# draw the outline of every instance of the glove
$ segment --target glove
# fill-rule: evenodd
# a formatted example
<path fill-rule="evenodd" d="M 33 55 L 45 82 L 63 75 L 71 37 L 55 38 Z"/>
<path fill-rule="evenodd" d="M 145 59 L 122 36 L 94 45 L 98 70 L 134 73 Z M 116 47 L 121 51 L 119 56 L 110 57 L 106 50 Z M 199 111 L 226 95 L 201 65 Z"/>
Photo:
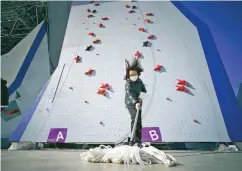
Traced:
<path fill-rule="evenodd" d="M 137 111 L 138 110 L 139 110 L 141 105 L 139 104 L 141 103 L 136 103 L 135 107 Z"/>

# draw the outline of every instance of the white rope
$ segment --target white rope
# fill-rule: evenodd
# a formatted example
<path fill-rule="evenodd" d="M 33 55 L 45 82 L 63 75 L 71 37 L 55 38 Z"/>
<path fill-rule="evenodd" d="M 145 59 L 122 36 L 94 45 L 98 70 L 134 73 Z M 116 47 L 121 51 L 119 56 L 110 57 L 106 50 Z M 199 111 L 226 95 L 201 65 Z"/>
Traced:
<path fill-rule="evenodd" d="M 138 164 L 142 165 L 157 164 L 163 164 L 169 167 L 175 166 L 176 164 L 176 159 L 172 156 L 170 154 L 166 154 L 166 153 L 151 146 L 140 148 L 138 146 L 134 146 L 122 145 L 117 147 L 111 148 L 113 147 L 109 146 L 100 145 L 100 146 L 89 150 L 80 154 L 81 160 L 88 162 L 99 163 L 108 163 L 125 164 L 129 165 L 130 164 Z"/>

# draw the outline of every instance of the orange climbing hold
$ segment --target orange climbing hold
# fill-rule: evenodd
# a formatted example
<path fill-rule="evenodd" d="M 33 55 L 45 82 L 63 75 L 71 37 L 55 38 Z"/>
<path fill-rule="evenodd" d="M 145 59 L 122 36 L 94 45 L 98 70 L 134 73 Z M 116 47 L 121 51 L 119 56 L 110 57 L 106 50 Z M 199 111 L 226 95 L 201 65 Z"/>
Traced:
<path fill-rule="evenodd" d="M 136 11 L 132 10 L 129 10 L 128 13 L 134 13 Z"/>
<path fill-rule="evenodd" d="M 93 32 L 89 32 L 88 35 L 93 36 L 95 35 Z"/>
<path fill-rule="evenodd" d="M 102 20 L 109 20 L 108 17 L 103 17 Z"/>
<path fill-rule="evenodd" d="M 183 85 L 181 86 L 176 85 L 176 90 L 178 91 L 182 91 L 187 93 L 188 91 Z"/>
<path fill-rule="evenodd" d="M 153 22 L 149 19 L 145 19 L 145 22 L 147 23 L 151 23 Z"/>
<path fill-rule="evenodd" d="M 102 23 L 99 23 L 98 25 L 100 28 L 104 26 Z"/>
<path fill-rule="evenodd" d="M 155 66 L 154 71 L 161 71 L 162 66 L 160 65 L 156 65 L 156 68 Z"/>
<path fill-rule="evenodd" d="M 94 70 L 92 69 L 90 69 L 86 72 L 84 73 L 87 75 L 91 75 L 92 74 Z"/>
<path fill-rule="evenodd" d="M 103 83 L 102 84 L 100 88 L 107 89 L 105 90 L 110 90 L 109 84 L 105 83 L 107 84 Z"/>
<path fill-rule="evenodd" d="M 80 56 L 77 55 L 75 58 L 76 63 L 80 62 L 81 60 Z"/>
<path fill-rule="evenodd" d="M 146 13 L 146 16 L 153 16 L 153 14 L 151 13 Z"/>
<path fill-rule="evenodd" d="M 100 3 L 96 3 L 96 4 L 93 5 L 95 6 L 100 6 Z"/>
<path fill-rule="evenodd" d="M 96 44 L 100 42 L 100 41 L 101 40 L 97 39 L 92 42 L 95 44 Z"/>
<path fill-rule="evenodd" d="M 130 7 L 127 3 L 125 6 L 126 8 L 130 8 Z"/>
<path fill-rule="evenodd" d="M 153 36 L 152 34 L 147 37 L 149 39 L 153 39 L 154 38 L 154 34 Z"/>
<path fill-rule="evenodd" d="M 188 83 L 184 80 L 181 80 L 177 79 L 178 83 L 177 84 L 183 85 L 188 87 Z"/>
<path fill-rule="evenodd" d="M 98 89 L 98 90 L 97 94 L 101 95 L 106 96 L 106 91 L 103 89 Z"/>
<path fill-rule="evenodd" d="M 145 30 L 146 29 L 142 28 L 137 29 L 140 31 L 145 32 Z"/>
<path fill-rule="evenodd" d="M 141 57 L 141 55 L 139 51 L 136 51 L 135 56 L 138 60 L 139 57 Z"/>

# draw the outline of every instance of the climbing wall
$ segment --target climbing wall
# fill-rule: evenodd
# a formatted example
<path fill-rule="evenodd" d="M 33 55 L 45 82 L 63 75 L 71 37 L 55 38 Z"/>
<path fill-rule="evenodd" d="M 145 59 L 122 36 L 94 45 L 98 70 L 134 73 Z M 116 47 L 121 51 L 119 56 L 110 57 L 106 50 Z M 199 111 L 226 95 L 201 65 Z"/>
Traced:
<path fill-rule="evenodd" d="M 42 22 L 34 29 L 20 42 L 8 53 L 2 56 L 1 57 L 1 77 L 6 80 L 7 80 L 8 84 L 7 85 L 9 93 L 9 106 L 1 109 L 1 138 L 9 138 L 19 124 L 22 119 L 26 113 L 31 107 L 34 100 L 35 100 L 43 86 L 50 76 L 48 46 L 46 30 L 44 21 Z"/>
<path fill-rule="evenodd" d="M 144 101 L 142 117 L 143 121 L 143 136 L 153 133 L 158 135 L 157 142 L 187 142 L 230 141 L 218 102 L 198 33 L 197 28 L 170 2 L 108 2 L 103 3 L 91 2 L 86 5 L 76 5 L 72 7 L 70 14 L 59 63 L 40 101 L 34 110 L 30 111 L 29 115 L 31 119 L 26 127 L 19 132 L 17 137 L 13 136 L 12 141 L 63 142 L 92 142 L 96 143 L 105 142 L 118 142 L 130 134 L 130 116 L 124 104 L 124 77 L 125 71 L 124 60 L 136 57 L 140 59 L 145 71 L 141 76 L 148 92 Z"/>

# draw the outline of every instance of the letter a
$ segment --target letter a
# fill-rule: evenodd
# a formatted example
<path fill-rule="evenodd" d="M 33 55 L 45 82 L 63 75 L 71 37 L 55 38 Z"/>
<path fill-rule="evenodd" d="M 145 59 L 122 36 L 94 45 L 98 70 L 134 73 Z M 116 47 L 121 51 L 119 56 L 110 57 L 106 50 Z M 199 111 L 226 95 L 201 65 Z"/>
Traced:
<path fill-rule="evenodd" d="M 58 142 L 59 138 L 60 139 L 64 140 L 64 138 L 61 131 L 60 130 L 57 136 L 56 142 Z"/>
<path fill-rule="evenodd" d="M 159 139 L 159 137 L 156 132 L 155 130 L 150 130 L 152 131 L 149 131 L 150 136 L 153 142 L 154 141 L 155 141 Z"/>

